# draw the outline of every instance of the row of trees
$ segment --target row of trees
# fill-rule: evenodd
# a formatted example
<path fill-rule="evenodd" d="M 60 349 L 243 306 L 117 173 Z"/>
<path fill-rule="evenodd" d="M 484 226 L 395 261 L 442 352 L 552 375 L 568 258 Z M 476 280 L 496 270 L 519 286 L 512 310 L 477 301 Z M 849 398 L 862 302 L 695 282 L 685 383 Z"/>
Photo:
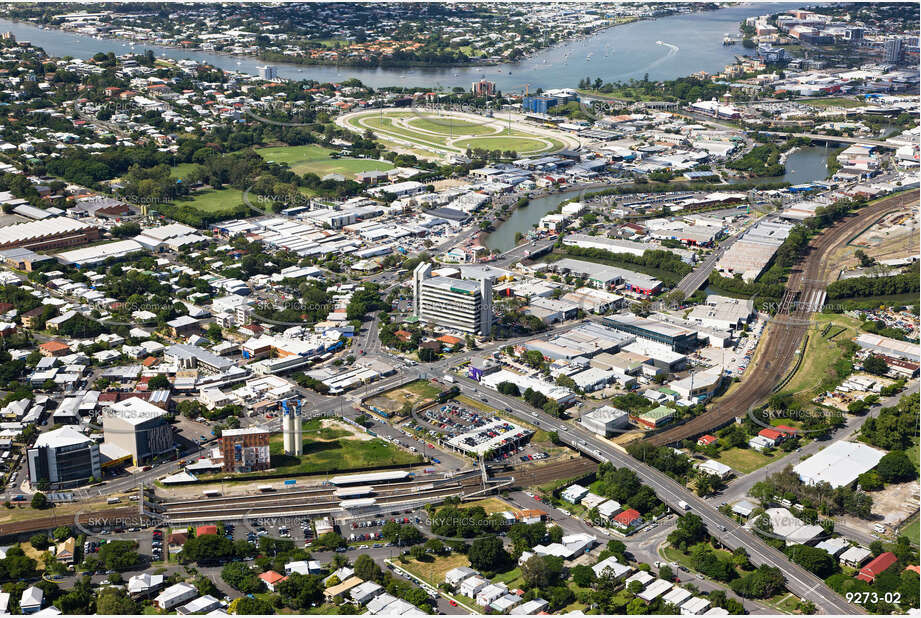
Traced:
<path fill-rule="evenodd" d="M 919 279 L 919 271 L 917 265 L 909 272 L 887 277 L 860 277 L 838 280 L 828 285 L 827 289 L 828 299 L 834 299 L 860 297 L 869 297 L 916 293 L 921 292 L 921 279 Z"/>

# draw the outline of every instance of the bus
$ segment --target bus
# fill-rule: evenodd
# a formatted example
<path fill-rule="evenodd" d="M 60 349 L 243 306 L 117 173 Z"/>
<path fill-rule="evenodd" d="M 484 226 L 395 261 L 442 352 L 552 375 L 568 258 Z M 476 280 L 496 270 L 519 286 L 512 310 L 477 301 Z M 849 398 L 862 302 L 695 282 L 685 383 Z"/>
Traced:
<path fill-rule="evenodd" d="M 216 497 L 221 496 L 221 492 L 219 490 L 215 489 L 208 489 L 203 491 L 203 495 L 206 497 Z"/>
<path fill-rule="evenodd" d="M 270 485 L 262 485 L 257 488 L 261 492 L 270 492 L 274 491 L 274 487 Z"/>
<path fill-rule="evenodd" d="M 111 505 L 112 504 L 117 504 L 121 502 L 121 499 L 117 497 L 112 497 L 107 499 L 107 503 Z"/>

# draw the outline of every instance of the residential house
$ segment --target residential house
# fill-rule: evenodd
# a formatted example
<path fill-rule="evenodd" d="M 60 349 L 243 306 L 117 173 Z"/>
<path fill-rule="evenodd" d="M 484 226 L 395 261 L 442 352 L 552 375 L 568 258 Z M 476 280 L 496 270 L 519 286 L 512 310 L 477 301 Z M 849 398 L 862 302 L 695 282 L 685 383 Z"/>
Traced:
<path fill-rule="evenodd" d="M 884 552 L 862 567 L 856 577 L 856 578 L 872 584 L 876 577 L 894 565 L 898 560 L 894 553 L 890 552 Z"/>

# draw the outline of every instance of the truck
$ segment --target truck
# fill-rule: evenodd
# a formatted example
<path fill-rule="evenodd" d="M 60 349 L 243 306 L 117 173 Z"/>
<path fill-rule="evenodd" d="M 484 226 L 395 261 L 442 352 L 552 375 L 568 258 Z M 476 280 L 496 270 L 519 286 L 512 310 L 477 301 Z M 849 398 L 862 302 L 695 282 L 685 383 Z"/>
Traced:
<path fill-rule="evenodd" d="M 690 506 L 686 501 L 682 500 L 678 502 L 678 505 L 681 509 L 685 511 L 689 511 L 691 507 Z"/>
<path fill-rule="evenodd" d="M 444 377 L 444 381 L 452 384 L 456 382 L 455 378 L 452 376 L 448 374 L 447 373 Z"/>

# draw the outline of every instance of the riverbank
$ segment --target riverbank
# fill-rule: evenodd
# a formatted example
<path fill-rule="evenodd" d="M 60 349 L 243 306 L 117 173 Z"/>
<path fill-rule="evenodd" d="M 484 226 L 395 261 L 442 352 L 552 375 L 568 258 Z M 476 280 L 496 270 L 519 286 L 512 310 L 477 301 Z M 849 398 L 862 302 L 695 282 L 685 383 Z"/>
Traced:
<path fill-rule="evenodd" d="M 533 90 L 575 86 L 575 82 L 587 75 L 608 82 L 643 78 L 647 73 L 650 80 L 670 80 L 700 71 L 717 72 L 734 59 L 732 53 L 719 43 L 723 34 L 746 18 L 781 9 L 784 5 L 773 3 L 768 5 L 732 5 L 713 10 L 697 6 L 695 12 L 622 22 L 589 35 L 573 38 L 529 54 L 520 60 L 496 65 L 466 65 L 453 68 L 422 66 L 411 69 L 350 67 L 339 65 L 303 65 L 290 62 L 274 63 L 279 78 L 296 81 L 309 79 L 321 83 L 339 83 L 352 77 L 373 88 L 399 86 L 431 89 L 436 84 L 445 89 L 460 87 L 467 90 L 472 82 L 485 78 L 496 83 L 496 89 L 515 93 L 527 83 Z M 122 38 L 97 38 L 57 28 L 40 29 L 34 22 L 0 18 L 0 30 L 11 33 L 20 41 L 28 41 L 55 57 L 89 58 L 97 53 L 138 54 L 150 49 L 159 58 L 194 61 L 232 72 L 255 75 L 267 61 L 247 55 L 199 51 Z M 669 55 L 670 49 L 655 43 L 667 29 L 670 44 L 680 47 L 681 53 Z M 713 40 L 713 45 L 700 43 Z"/>
<path fill-rule="evenodd" d="M 199 45 L 191 46 L 164 41 L 153 42 L 143 38 L 120 35 L 104 34 L 91 35 L 63 28 L 53 24 L 38 25 L 30 21 L 18 19 L 4 15 L 2 19 L 9 22 L 40 29 L 102 41 L 106 40 L 124 42 L 131 47 L 142 47 L 137 53 L 143 53 L 145 46 L 195 53 L 212 54 L 233 58 L 262 61 L 287 65 L 310 66 L 329 68 L 353 68 L 366 70 L 416 68 L 467 69 L 479 67 L 492 67 L 508 64 L 510 60 L 496 57 L 480 58 L 468 56 L 468 62 L 430 62 L 389 60 L 385 58 L 379 62 L 373 63 L 358 61 L 330 61 L 302 56 L 289 56 L 281 54 L 274 54 L 263 48 L 256 53 L 242 52 L 230 52 L 222 50 L 205 48 Z M 634 16 L 620 18 L 613 18 L 614 23 L 608 23 L 597 27 L 592 31 L 556 41 L 549 45 L 538 46 L 510 62 L 521 62 L 554 47 L 575 43 L 599 34 L 609 29 L 639 21 L 653 20 L 657 17 L 646 18 Z M 660 17 L 680 14 L 675 11 Z M 700 9 L 699 12 L 712 9 Z M 436 90 L 443 88 L 439 85 Z"/>

